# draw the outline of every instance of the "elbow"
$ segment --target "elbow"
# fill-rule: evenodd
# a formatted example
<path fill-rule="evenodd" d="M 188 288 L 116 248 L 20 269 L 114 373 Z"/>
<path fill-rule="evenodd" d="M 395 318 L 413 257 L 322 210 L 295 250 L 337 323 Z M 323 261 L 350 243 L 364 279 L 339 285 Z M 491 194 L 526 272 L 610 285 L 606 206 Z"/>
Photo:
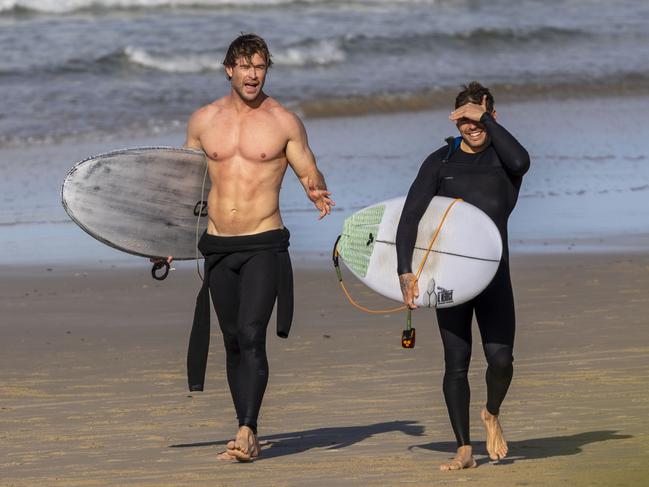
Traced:
<path fill-rule="evenodd" d="M 511 173 L 517 176 L 523 176 L 529 170 L 530 164 L 530 158 L 528 153 L 525 150 L 524 153 L 513 159 L 509 167 Z"/>

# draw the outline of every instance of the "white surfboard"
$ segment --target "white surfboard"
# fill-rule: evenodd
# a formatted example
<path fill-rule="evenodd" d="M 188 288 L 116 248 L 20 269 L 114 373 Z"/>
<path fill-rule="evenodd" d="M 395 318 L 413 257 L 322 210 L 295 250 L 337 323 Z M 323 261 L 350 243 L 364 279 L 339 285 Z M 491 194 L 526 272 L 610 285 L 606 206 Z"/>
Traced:
<path fill-rule="evenodd" d="M 206 228 L 207 195 L 209 191 L 209 177 L 205 178 L 207 160 L 203 152 L 189 149 L 162 147 L 147 147 L 114 151 L 89 158 L 74 165 L 65 178 L 62 188 L 62 203 L 70 218 L 89 234 L 107 245 L 128 253 L 145 257 L 164 257 L 171 255 L 178 260 L 195 258 L 197 225 L 199 234 Z"/>
<path fill-rule="evenodd" d="M 467 302 L 479 294 L 492 280 L 498 268 L 502 253 L 502 240 L 496 225 L 483 211 L 463 201 L 457 201 L 451 208 L 427 259 L 419 279 L 419 296 L 415 302 L 418 306 L 444 308 Z M 400 197 L 376 204 L 355 213 L 345 220 L 338 248 L 341 259 L 357 278 L 377 293 L 398 301 L 403 301 L 397 273 L 397 259 L 395 243 L 397 227 L 406 197 Z M 450 198 L 435 196 L 420 221 L 412 262 L 412 270 L 416 273 L 430 243 L 432 237 L 448 207 L 454 200 Z"/>

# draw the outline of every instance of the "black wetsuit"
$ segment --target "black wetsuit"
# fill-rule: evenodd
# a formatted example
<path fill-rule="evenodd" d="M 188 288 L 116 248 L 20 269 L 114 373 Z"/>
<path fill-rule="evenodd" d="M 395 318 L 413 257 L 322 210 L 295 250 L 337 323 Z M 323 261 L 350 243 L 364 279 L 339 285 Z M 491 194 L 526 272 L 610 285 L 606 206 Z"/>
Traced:
<path fill-rule="evenodd" d="M 268 363 L 266 353 L 266 330 L 276 299 L 278 303 L 277 318 L 277 335 L 284 338 L 288 336 L 293 314 L 292 268 L 288 251 L 290 233 L 286 228 L 250 235 L 226 237 L 204 234 L 198 246 L 205 257 L 205 272 L 203 285 L 198 295 L 187 360 L 189 389 L 193 391 L 203 391 L 209 344 L 210 326 L 209 293 L 212 300 L 223 336 L 226 353 L 226 366 L 228 382 L 240 426 L 249 426 L 256 434 L 258 415 L 268 379 Z"/>
<path fill-rule="evenodd" d="M 528 169 L 530 162 L 528 153 L 510 133 L 496 122 L 490 114 L 486 113 L 481 118 L 491 142 L 485 150 L 475 154 L 466 153 L 459 148 L 459 137 L 427 157 L 409 191 L 400 220 L 396 240 L 399 274 L 411 272 L 412 257 L 419 221 L 434 195 L 460 198 L 482 210 L 495 222 L 503 241 L 503 256 L 495 277 L 486 289 L 474 299 L 458 306 L 436 310 L 445 356 L 444 394 L 452 426 L 459 446 L 470 444 L 469 427 L 469 409 L 470 391 L 467 377 L 472 345 L 471 326 L 472 316 L 475 311 L 488 364 L 486 375 L 487 389 L 487 411 L 497 415 L 510 383 L 513 372 L 513 348 L 515 329 L 514 303 L 509 271 L 507 221 L 516 203 L 523 176 Z"/>

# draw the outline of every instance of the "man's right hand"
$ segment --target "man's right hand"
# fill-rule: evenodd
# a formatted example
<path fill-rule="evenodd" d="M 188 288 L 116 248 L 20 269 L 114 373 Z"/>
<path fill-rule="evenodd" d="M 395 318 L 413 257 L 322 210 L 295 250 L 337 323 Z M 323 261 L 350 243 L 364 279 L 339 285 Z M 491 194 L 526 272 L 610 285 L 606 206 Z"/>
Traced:
<path fill-rule="evenodd" d="M 412 273 L 406 273 L 399 275 L 400 288 L 402 292 L 403 298 L 404 303 L 411 309 L 416 309 L 417 307 L 413 301 L 419 296 L 418 281 L 416 276 Z"/>

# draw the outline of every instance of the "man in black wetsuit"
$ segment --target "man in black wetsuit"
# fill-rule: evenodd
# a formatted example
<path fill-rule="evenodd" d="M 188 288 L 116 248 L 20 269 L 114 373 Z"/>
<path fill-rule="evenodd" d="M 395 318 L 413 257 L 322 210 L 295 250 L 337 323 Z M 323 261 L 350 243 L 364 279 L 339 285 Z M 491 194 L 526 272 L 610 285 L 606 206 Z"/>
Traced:
<path fill-rule="evenodd" d="M 507 456 L 507 446 L 499 421 L 499 411 L 511 381 L 513 370 L 513 348 L 515 329 L 515 316 L 508 257 L 507 221 L 516 203 L 523 176 L 530 166 L 529 155 L 519 142 L 503 127 L 497 123 L 493 97 L 487 88 L 473 81 L 456 96 L 455 109 L 449 117 L 455 123 L 461 135 L 427 157 L 409 191 L 397 230 L 398 273 L 404 301 L 411 309 L 415 308 L 414 300 L 418 295 L 418 284 L 411 267 L 413 251 L 420 219 L 434 195 L 460 198 L 482 210 L 495 222 L 503 241 L 503 256 L 496 274 L 489 286 L 473 300 L 458 306 L 436 310 L 445 356 L 444 395 L 458 447 L 455 459 L 440 465 L 441 470 L 456 470 L 475 467 L 469 433 L 469 411 L 470 391 L 467 377 L 472 345 L 471 324 L 474 311 L 477 320 L 488 365 L 486 374 L 487 400 L 481 416 L 487 432 L 487 450 L 491 459 L 498 460 Z"/>

